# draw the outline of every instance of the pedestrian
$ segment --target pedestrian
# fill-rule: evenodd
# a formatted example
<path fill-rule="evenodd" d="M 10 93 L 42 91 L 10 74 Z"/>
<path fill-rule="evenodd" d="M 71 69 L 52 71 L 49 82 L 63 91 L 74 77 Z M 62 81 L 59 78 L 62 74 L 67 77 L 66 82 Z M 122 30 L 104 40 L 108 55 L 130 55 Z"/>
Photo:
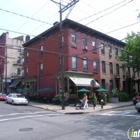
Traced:
<path fill-rule="evenodd" d="M 84 105 L 83 109 L 88 108 L 88 98 L 86 93 L 84 93 L 83 102 L 84 100 Z"/>

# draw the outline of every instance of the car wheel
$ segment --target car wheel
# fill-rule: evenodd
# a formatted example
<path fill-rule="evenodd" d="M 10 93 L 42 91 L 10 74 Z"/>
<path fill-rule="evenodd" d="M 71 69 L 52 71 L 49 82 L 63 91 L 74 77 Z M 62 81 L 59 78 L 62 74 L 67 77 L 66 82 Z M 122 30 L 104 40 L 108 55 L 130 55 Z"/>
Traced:
<path fill-rule="evenodd" d="M 140 110 L 138 110 L 136 111 L 140 113 Z"/>
<path fill-rule="evenodd" d="M 14 101 L 12 99 L 12 105 L 14 105 Z"/>
<path fill-rule="evenodd" d="M 133 101 L 133 105 L 136 105 L 135 101 L 134 103 Z"/>
<path fill-rule="evenodd" d="M 6 101 L 5 99 L 6 103 L 8 103 L 7 99 Z"/>

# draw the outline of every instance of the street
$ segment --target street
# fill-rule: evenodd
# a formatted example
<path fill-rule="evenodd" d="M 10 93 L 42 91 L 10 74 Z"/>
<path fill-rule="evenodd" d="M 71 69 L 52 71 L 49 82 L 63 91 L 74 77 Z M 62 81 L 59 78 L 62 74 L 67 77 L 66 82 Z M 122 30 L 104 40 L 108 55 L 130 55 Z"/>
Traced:
<path fill-rule="evenodd" d="M 87 114 L 68 115 L 62 114 L 56 112 L 43 110 L 42 109 L 36 108 L 29 106 L 24 106 L 5 104 L 5 102 L 0 102 L 0 133 L 0 140 L 56 140 L 78 140 L 76 139 L 85 140 L 122 140 L 128 140 L 127 132 L 130 127 L 136 126 L 140 128 L 139 122 L 140 114 L 135 110 L 134 106 L 130 106 L 122 108 L 119 108 L 111 110 L 106 110 L 98 112 Z"/>

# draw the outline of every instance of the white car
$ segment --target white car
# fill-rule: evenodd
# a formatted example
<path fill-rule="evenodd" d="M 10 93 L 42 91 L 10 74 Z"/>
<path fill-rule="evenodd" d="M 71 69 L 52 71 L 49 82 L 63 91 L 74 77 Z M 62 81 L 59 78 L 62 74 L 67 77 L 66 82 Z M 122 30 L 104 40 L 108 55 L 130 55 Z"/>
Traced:
<path fill-rule="evenodd" d="M 10 103 L 14 105 L 15 104 L 21 104 L 28 105 L 28 101 L 22 94 L 14 93 L 10 93 L 10 94 L 6 96 L 6 103 Z"/>

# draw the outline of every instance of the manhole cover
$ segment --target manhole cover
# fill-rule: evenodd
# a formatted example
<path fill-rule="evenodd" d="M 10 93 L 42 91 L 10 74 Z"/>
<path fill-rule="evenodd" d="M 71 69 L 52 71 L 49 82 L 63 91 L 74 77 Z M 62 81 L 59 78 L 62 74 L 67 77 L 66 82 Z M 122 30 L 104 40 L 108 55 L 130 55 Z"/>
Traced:
<path fill-rule="evenodd" d="M 30 131 L 34 129 L 32 128 L 23 128 L 19 129 L 19 131 Z"/>

